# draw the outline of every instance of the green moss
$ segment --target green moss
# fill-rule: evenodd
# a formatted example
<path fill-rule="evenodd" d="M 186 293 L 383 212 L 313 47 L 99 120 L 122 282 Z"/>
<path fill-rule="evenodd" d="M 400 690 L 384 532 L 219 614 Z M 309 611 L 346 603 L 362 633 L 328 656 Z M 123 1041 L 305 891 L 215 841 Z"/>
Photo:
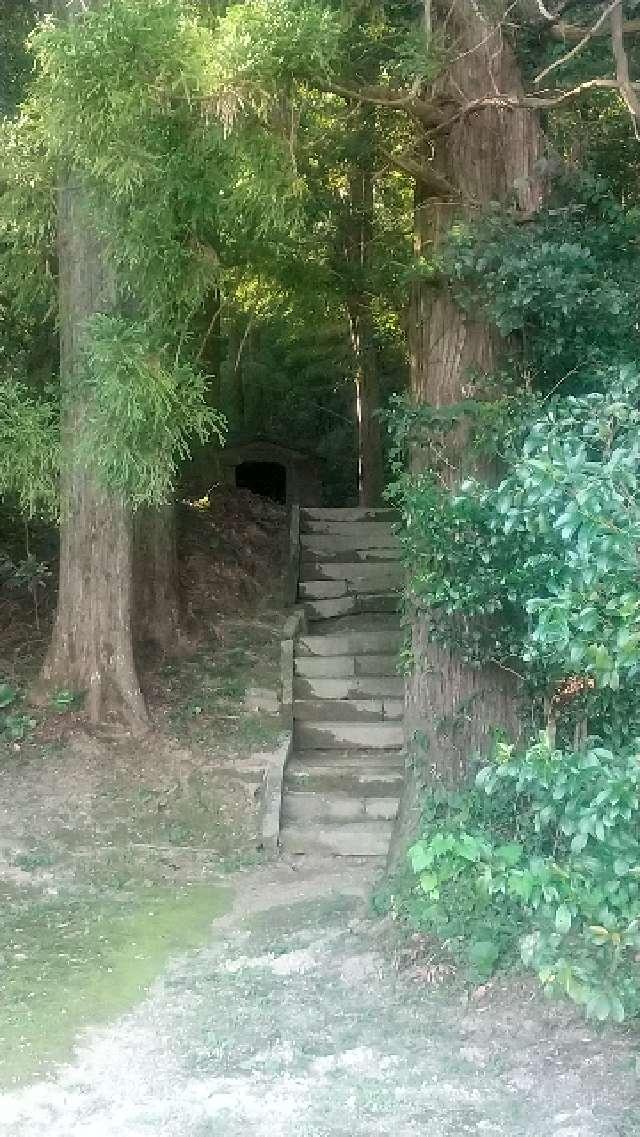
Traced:
<path fill-rule="evenodd" d="M 0 1009 L 0 1086 L 22 1082 L 69 1057 L 79 1031 L 86 1026 L 104 1023 L 133 1006 L 161 971 L 170 955 L 198 946 L 205 940 L 211 923 L 228 905 L 229 891 L 219 887 L 200 885 L 179 889 L 152 887 L 96 900 L 75 900 L 38 897 L 27 901 L 6 895 L 2 898 L 3 918 L 0 924 L 0 959 L 3 993 Z"/>

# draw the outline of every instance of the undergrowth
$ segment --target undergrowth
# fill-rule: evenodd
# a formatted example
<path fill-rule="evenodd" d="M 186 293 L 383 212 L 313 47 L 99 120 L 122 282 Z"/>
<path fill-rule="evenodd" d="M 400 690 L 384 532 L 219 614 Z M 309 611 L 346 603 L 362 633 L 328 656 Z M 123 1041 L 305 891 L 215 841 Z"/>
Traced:
<path fill-rule="evenodd" d="M 422 819 L 421 837 L 409 851 L 411 873 L 398 888 L 392 903 L 415 928 L 434 934 L 481 978 L 500 967 L 522 966 L 533 971 L 545 990 L 566 996 L 585 1009 L 589 1019 L 621 1021 L 640 1012 L 640 834 L 636 825 L 640 800 L 640 751 L 636 745 L 614 752 L 594 742 L 576 751 L 554 749 L 545 735 L 522 753 L 501 742 L 489 763 L 480 768 L 471 787 L 458 793 L 429 794 Z"/>

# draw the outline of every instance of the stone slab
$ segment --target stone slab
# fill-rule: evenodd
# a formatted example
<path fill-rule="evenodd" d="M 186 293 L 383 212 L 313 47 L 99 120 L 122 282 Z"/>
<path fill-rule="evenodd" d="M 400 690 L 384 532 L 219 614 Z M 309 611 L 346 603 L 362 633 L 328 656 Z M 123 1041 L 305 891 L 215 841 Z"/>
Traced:
<path fill-rule="evenodd" d="M 303 507 L 301 511 L 301 527 L 305 529 L 307 524 L 314 522 L 355 522 L 368 521 L 392 523 L 400 520 L 400 515 L 397 510 L 390 508 L 374 508 L 352 507 L 339 508 L 317 507 Z"/>
<path fill-rule="evenodd" d="M 301 582 L 332 580 L 346 580 L 350 590 L 359 593 L 366 590 L 379 592 L 401 588 L 403 578 L 403 571 L 401 565 L 382 561 L 378 562 L 347 561 L 343 559 L 333 562 L 312 560 L 301 563 Z"/>
<path fill-rule="evenodd" d="M 296 791 L 286 793 L 283 806 L 282 819 L 283 826 L 290 824 L 313 827 L 319 823 L 363 820 L 365 816 L 365 801 L 362 797 L 338 792 L 318 792 Z"/>
<path fill-rule="evenodd" d="M 298 677 L 294 680 L 294 698 L 343 699 L 366 697 L 379 698 L 379 697 L 402 701 L 404 696 L 404 678 L 396 674 L 392 676 L 366 676 L 338 678 Z"/>
<path fill-rule="evenodd" d="M 305 546 L 301 547 L 301 570 L 306 564 L 344 563 L 400 565 L 400 548 L 388 546 L 362 547 L 344 542 L 340 547 L 323 549 Z"/>
<path fill-rule="evenodd" d="M 399 800 L 399 796 L 378 796 L 365 800 L 365 812 L 366 816 L 377 820 L 390 821 L 394 821 L 397 816 Z"/>
<path fill-rule="evenodd" d="M 403 766 L 387 770 L 375 767 L 360 767 L 338 763 L 315 765 L 311 765 L 293 760 L 288 763 L 285 778 L 285 795 L 292 791 L 319 792 L 323 793 L 337 791 L 363 797 L 367 800 L 371 797 L 393 798 L 397 802 L 403 783 Z"/>
<path fill-rule="evenodd" d="M 316 581 L 302 582 L 299 587 L 299 596 L 302 601 L 335 598 L 339 598 L 347 595 L 348 589 L 346 580 L 338 580 L 334 581 Z"/>
<path fill-rule="evenodd" d="M 391 629 L 384 629 L 380 631 L 350 631 L 343 635 L 304 635 L 299 638 L 296 645 L 296 658 L 307 655 L 323 657 L 355 654 L 359 655 L 370 654 L 375 655 L 392 654 L 399 650 L 402 642 L 402 632 Z"/>
<path fill-rule="evenodd" d="M 353 656 L 315 657 L 311 656 L 304 656 L 294 659 L 294 672 L 296 676 L 338 678 L 355 675 L 355 660 Z"/>
<path fill-rule="evenodd" d="M 393 826 L 392 822 L 365 820 L 356 823 L 308 828 L 301 828 L 290 824 L 282 828 L 281 841 L 284 849 L 293 854 L 318 854 L 342 856 L 372 856 L 383 857 L 387 854 Z"/>
<path fill-rule="evenodd" d="M 402 724 L 391 722 L 356 723 L 344 722 L 324 722 L 320 724 L 295 721 L 294 726 L 294 743 L 296 747 L 311 749 L 341 749 L 346 748 L 385 749 L 402 746 L 404 741 Z"/>
<path fill-rule="evenodd" d="M 397 674 L 398 655 L 394 654 L 367 654 L 365 655 L 358 655 L 355 660 L 355 674 L 359 676 L 392 676 Z"/>
<path fill-rule="evenodd" d="M 382 721 L 384 717 L 383 700 L 367 699 L 319 699 L 314 700 L 295 700 L 294 705 L 294 720 L 314 722 L 327 721 L 362 722 L 377 721 Z M 389 718 L 395 717 L 390 714 Z"/>
<path fill-rule="evenodd" d="M 304 608 L 308 620 L 328 619 L 359 612 L 359 599 L 352 595 L 345 595 L 341 597 L 305 601 Z"/>

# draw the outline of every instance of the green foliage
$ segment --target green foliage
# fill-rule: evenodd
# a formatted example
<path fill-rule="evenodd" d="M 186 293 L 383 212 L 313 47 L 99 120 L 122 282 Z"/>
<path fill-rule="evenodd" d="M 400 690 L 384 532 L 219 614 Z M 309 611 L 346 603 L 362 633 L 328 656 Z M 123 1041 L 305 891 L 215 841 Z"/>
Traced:
<path fill-rule="evenodd" d="M 640 662 L 640 593 L 637 570 L 640 517 L 637 504 L 639 459 L 640 375 L 629 366 L 617 374 L 600 376 L 601 392 L 533 403 L 523 444 L 504 451 L 509 471 L 497 485 L 468 480 L 456 491 L 445 490 L 433 474 L 407 475 L 399 483 L 406 523 L 404 543 L 412 575 L 412 593 L 417 602 L 432 611 L 434 634 L 455 643 L 472 660 L 481 661 L 489 656 L 506 665 L 516 659 L 522 672 L 546 688 L 554 680 L 578 672 L 593 675 L 599 689 L 637 682 Z"/>
<path fill-rule="evenodd" d="M 248 0 L 228 7 L 218 26 L 213 55 L 213 72 L 216 89 L 232 101 L 229 106 L 230 114 L 247 99 L 265 111 L 270 109 L 274 100 L 296 80 L 317 82 L 327 78 L 333 67 L 341 36 L 340 22 L 329 6 L 312 0 Z"/>
<path fill-rule="evenodd" d="M 57 509 L 57 480 L 59 465 L 59 433 L 54 402 L 32 396 L 25 386 L 10 379 L 0 380 L 0 497 L 14 497 L 28 516 L 41 511 L 55 516 Z"/>
<path fill-rule="evenodd" d="M 35 720 L 30 715 L 22 713 L 17 709 L 20 701 L 19 693 L 8 683 L 2 682 L 0 686 L 0 735 L 10 742 L 18 742 L 24 739 L 29 732 L 37 725 Z"/>
<path fill-rule="evenodd" d="M 84 366 L 79 381 L 90 393 L 87 416 L 78 439 L 77 452 L 80 461 L 91 461 L 107 485 L 126 496 L 134 508 L 144 504 L 160 505 L 169 500 L 176 476 L 177 460 L 189 457 L 189 440 L 192 435 L 204 442 L 213 437 L 222 443 L 225 424 L 221 415 L 206 404 L 206 379 L 187 363 L 169 359 L 163 345 L 152 343 L 144 326 L 118 317 L 97 316 L 91 321 L 84 353 Z"/>
<path fill-rule="evenodd" d="M 537 390 L 548 390 L 561 382 L 567 390 L 579 390 L 592 383 L 594 373 L 600 367 L 633 361 L 640 347 L 636 314 L 640 300 L 638 237 L 640 233 L 640 215 L 637 208 L 622 207 L 612 196 L 610 185 L 601 176 L 557 180 L 550 205 L 528 224 L 519 224 L 501 209 L 472 227 L 454 226 L 448 248 L 436 267 L 450 278 L 458 301 L 470 311 L 483 310 L 504 336 L 512 336 L 516 372 L 526 373 Z"/>
<path fill-rule="evenodd" d="M 509 960 L 517 941 L 522 962 L 534 971 L 544 987 L 567 996 L 585 1009 L 588 1017 L 619 1020 L 640 1012 L 640 994 L 635 957 L 640 945 L 640 755 L 636 746 L 616 753 L 594 744 L 578 752 L 551 749 L 545 736 L 522 754 L 500 743 L 490 764 L 480 769 L 473 788 L 463 794 L 429 799 L 420 838 L 408 853 L 416 881 L 411 902 L 414 922 L 456 941 L 476 971 L 489 972 L 497 962 Z"/>

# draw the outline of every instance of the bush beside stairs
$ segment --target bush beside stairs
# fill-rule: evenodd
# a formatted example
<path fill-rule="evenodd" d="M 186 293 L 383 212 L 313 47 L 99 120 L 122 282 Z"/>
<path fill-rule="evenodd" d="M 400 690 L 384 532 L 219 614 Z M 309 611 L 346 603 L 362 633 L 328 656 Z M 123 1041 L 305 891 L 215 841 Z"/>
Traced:
<path fill-rule="evenodd" d="M 364 856 L 386 855 L 403 777 L 403 681 L 396 671 L 400 644 L 399 589 L 401 577 L 398 542 L 392 526 L 396 516 L 393 510 L 308 508 L 300 511 L 297 597 L 304 613 L 304 630 L 298 633 L 293 646 L 293 751 L 285 771 L 280 841 L 287 852 Z"/>

